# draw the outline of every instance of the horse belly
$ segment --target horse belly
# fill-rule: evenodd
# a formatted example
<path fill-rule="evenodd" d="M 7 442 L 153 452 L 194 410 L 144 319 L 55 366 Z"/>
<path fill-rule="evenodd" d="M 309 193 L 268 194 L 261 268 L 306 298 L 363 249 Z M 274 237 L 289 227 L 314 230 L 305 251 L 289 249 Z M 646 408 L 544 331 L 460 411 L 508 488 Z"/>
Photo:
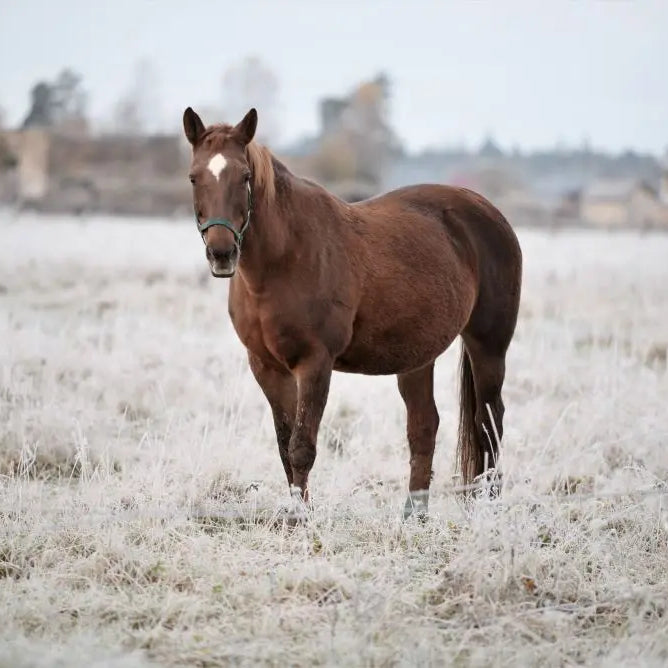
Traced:
<path fill-rule="evenodd" d="M 447 349 L 465 326 L 472 310 L 475 297 L 474 291 L 465 288 L 460 291 L 447 291 L 439 295 L 413 293 L 405 294 L 404 299 L 381 303 L 376 300 L 359 310 L 353 326 L 353 334 L 349 345 L 336 359 L 334 368 L 339 371 L 375 375 L 385 375 L 402 373 L 424 366 L 432 361 Z"/>

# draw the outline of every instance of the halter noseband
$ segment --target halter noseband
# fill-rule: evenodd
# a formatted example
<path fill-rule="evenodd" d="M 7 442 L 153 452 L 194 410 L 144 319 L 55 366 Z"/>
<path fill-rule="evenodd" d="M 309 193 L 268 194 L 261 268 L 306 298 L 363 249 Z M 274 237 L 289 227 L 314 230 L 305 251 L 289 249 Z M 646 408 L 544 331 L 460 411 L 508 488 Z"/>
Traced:
<path fill-rule="evenodd" d="M 252 194 L 250 180 L 247 184 L 248 200 L 248 210 L 246 219 L 238 232 L 235 228 L 230 220 L 223 218 L 213 218 L 209 219 L 204 223 L 200 223 L 196 211 L 195 216 L 198 229 L 201 235 L 207 229 L 214 226 L 223 226 L 233 234 L 236 245 L 240 248 L 243 240 L 243 237 L 250 223 L 252 208 Z"/>

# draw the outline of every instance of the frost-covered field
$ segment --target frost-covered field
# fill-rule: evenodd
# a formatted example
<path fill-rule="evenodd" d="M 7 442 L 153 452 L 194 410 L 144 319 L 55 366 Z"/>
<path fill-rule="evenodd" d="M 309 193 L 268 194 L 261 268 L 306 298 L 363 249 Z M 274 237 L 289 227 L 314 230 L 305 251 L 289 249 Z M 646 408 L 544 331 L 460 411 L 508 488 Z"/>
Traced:
<path fill-rule="evenodd" d="M 267 405 L 246 367 L 244 352 L 231 327 L 226 310 L 226 281 L 209 278 L 199 238 L 189 221 L 168 224 L 100 219 L 84 222 L 2 214 L 0 232 L 0 666 L 297 665 L 666 665 L 668 658 L 668 498 L 658 494 L 668 476 L 668 236 L 519 230 L 525 258 L 523 303 L 517 334 L 510 352 L 504 397 L 507 408 L 503 467 L 507 484 L 502 502 L 476 501 L 470 513 L 447 491 L 452 484 L 457 408 L 457 344 L 437 363 L 437 402 L 441 415 L 429 523 L 400 522 L 408 471 L 403 408 L 393 379 L 335 375 L 323 423 L 312 486 L 316 508 L 309 526 L 291 529 L 275 521 L 288 497 Z"/>

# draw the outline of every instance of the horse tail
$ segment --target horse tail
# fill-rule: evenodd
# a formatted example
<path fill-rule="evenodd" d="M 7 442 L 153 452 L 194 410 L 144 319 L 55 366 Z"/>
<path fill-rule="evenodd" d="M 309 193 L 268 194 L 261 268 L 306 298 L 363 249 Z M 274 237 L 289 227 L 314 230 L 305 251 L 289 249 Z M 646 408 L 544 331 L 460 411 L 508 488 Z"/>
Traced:
<path fill-rule="evenodd" d="M 459 462 L 459 467 L 465 485 L 471 484 L 478 471 L 482 470 L 484 458 L 484 447 L 480 442 L 475 422 L 476 404 L 476 399 L 473 374 L 470 357 L 462 341 L 460 357 L 460 408 L 457 455 Z"/>

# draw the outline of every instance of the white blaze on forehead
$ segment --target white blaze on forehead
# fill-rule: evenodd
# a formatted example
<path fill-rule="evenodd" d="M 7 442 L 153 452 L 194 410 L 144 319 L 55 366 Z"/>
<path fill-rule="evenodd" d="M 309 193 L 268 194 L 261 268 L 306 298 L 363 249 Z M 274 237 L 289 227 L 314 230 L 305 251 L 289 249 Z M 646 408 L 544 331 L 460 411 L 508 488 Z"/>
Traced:
<path fill-rule="evenodd" d="M 221 153 L 216 153 L 210 160 L 208 164 L 208 169 L 214 176 L 218 181 L 222 171 L 226 166 L 227 162 L 225 158 Z"/>

